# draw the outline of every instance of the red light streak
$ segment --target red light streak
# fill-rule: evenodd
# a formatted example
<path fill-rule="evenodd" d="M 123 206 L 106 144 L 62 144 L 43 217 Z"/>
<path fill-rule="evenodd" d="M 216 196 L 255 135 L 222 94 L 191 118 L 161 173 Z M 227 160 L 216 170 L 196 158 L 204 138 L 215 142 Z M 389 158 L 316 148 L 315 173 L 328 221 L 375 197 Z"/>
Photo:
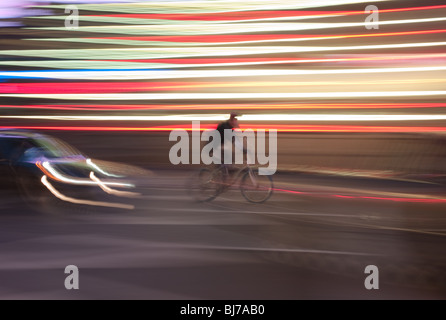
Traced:
<path fill-rule="evenodd" d="M 125 40 L 148 41 L 175 42 L 198 42 L 207 43 L 230 42 L 261 41 L 287 39 L 322 39 L 327 40 L 334 39 L 371 37 L 394 36 L 417 35 L 445 33 L 446 29 L 439 29 L 437 30 L 429 30 L 409 31 L 399 32 L 377 33 L 360 34 L 340 35 L 307 35 L 285 34 L 270 34 L 232 35 L 208 35 L 186 36 L 142 36 L 120 37 L 90 37 L 86 39 L 104 39 Z"/>
<path fill-rule="evenodd" d="M 346 199 L 356 199 L 367 200 L 388 201 L 401 202 L 424 203 L 445 203 L 446 199 L 441 198 L 439 199 L 434 199 L 422 198 L 410 197 L 406 198 L 400 197 L 387 197 L 365 196 L 351 196 L 334 194 L 324 195 L 327 197 L 332 197 Z M 321 193 L 312 193 L 286 189 L 282 189 L 274 188 L 275 191 L 278 191 L 292 194 L 307 195 L 311 195 L 321 197 L 325 196 Z"/>
<path fill-rule="evenodd" d="M 258 63 L 280 64 L 301 63 L 314 63 L 337 62 L 369 61 L 381 61 L 404 60 L 424 59 L 441 58 L 446 57 L 446 53 L 442 53 L 438 54 L 416 54 L 418 55 L 411 54 L 396 56 L 382 56 L 366 57 L 344 58 L 298 58 L 300 59 L 292 58 L 203 58 L 167 59 L 127 59 L 99 60 L 92 60 L 95 61 L 110 61 L 129 62 L 152 63 L 177 64 L 215 64 Z"/>
<path fill-rule="evenodd" d="M 355 126 L 333 125 L 248 125 L 242 125 L 240 129 L 267 130 L 277 130 L 277 132 L 287 133 L 300 132 L 338 132 L 343 133 L 347 132 L 370 133 L 411 133 L 446 132 L 446 127 L 413 127 L 379 126 Z M 192 130 L 190 125 L 181 124 L 181 125 L 142 127 L 86 126 L 1 126 L 0 129 L 9 129 L 13 128 L 18 129 L 41 130 L 81 131 L 160 131 L 158 132 L 177 130 L 175 129 L 190 131 Z M 206 124 L 200 123 L 200 131 L 216 128 L 216 124 Z"/>
<path fill-rule="evenodd" d="M 189 84 L 185 82 L 174 83 L 170 82 L 162 83 L 164 82 L 98 82 L 94 83 L 88 82 L 76 82 L 60 83 L 54 82 L 56 83 L 0 83 L 0 93 L 9 93 L 28 94 L 32 93 L 37 94 L 68 93 L 109 93 L 147 91 L 161 91 L 177 89 L 186 89 L 209 85 L 208 83 L 203 83 Z"/>
<path fill-rule="evenodd" d="M 80 111 L 85 110 L 111 111 L 134 110 L 220 110 L 227 111 L 228 109 L 235 110 L 261 110 L 284 109 L 292 110 L 309 109 L 396 109 L 419 108 L 442 108 L 446 107 L 446 103 L 408 103 L 404 104 L 390 103 L 352 103 L 348 104 L 344 103 L 316 104 L 311 103 L 307 104 L 286 104 L 264 104 L 260 105 L 242 104 L 190 105 L 105 105 L 17 105 L 0 105 L 0 108 L 11 109 L 31 109 L 54 110 Z"/>
<path fill-rule="evenodd" d="M 260 11 L 238 12 L 228 12 L 205 14 L 122 14 L 100 15 L 88 15 L 91 16 L 99 16 L 112 17 L 131 18 L 150 19 L 173 20 L 182 20 L 186 21 L 190 20 L 207 21 L 243 20 L 265 19 L 272 18 L 303 16 L 325 16 L 348 15 L 357 15 L 364 14 L 364 11 L 297 11 L 295 10 L 291 11 L 286 10 L 282 11 Z M 380 13 L 403 12 L 412 11 L 441 9 L 446 8 L 446 5 L 437 5 L 435 6 L 414 7 L 406 8 L 400 8 L 380 10 Z"/>
<path fill-rule="evenodd" d="M 404 104 L 390 103 L 349 103 L 313 104 L 263 104 L 259 105 L 245 104 L 233 104 L 195 105 L 98 105 L 12 105 L 0 105 L 0 108 L 25 109 L 67 110 L 98 110 L 102 111 L 131 110 L 222 110 L 227 111 L 228 109 L 235 110 L 267 110 L 288 109 L 292 110 L 307 109 L 395 109 L 418 108 L 441 108 L 446 107 L 446 103 L 408 103 Z"/>

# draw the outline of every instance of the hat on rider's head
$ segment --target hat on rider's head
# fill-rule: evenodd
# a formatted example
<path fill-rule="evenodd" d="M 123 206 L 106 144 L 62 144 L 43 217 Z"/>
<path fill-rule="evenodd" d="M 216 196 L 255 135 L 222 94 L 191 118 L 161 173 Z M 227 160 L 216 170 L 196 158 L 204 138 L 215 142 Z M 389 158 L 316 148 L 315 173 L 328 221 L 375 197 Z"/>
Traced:
<path fill-rule="evenodd" d="M 236 117 L 240 115 L 239 114 L 235 112 L 231 112 L 230 115 L 230 117 L 231 119 Z"/>

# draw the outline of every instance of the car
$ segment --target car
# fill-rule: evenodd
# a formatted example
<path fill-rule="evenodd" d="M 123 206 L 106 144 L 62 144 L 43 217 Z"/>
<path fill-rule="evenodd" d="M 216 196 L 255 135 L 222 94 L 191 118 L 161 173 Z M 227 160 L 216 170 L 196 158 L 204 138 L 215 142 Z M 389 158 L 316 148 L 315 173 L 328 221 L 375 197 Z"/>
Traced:
<path fill-rule="evenodd" d="M 3 190 L 15 189 L 23 200 L 30 208 L 44 212 L 61 212 L 67 210 L 82 209 L 131 210 L 135 209 L 135 200 L 141 197 L 140 189 L 143 178 L 150 176 L 150 172 L 144 169 L 129 165 L 92 159 L 74 147 L 58 138 L 38 132 L 28 130 L 0 129 L 0 172 Z"/>

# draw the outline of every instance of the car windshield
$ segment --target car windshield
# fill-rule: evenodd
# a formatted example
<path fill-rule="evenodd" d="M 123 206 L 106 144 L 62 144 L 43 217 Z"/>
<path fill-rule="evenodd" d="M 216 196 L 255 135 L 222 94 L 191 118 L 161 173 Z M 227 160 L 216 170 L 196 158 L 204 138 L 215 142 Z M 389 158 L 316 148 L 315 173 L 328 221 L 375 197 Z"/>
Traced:
<path fill-rule="evenodd" d="M 45 156 L 51 158 L 57 158 L 72 157 L 82 155 L 82 153 L 78 150 L 72 146 L 59 139 L 50 137 L 39 138 L 34 140 L 39 146 L 43 148 Z"/>

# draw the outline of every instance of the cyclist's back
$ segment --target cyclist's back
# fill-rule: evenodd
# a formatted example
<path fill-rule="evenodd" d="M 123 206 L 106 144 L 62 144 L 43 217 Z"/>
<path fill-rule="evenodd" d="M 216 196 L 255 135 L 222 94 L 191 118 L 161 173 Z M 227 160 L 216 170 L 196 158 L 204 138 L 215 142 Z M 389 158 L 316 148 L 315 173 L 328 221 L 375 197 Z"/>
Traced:
<path fill-rule="evenodd" d="M 230 118 L 229 119 L 218 124 L 217 129 L 215 129 L 219 132 L 221 145 L 223 146 L 226 141 L 229 137 L 225 137 L 225 130 L 230 129 L 228 130 L 233 130 L 240 127 L 239 126 L 237 118 L 237 114 L 233 112 L 233 113 L 230 114 Z"/>
<path fill-rule="evenodd" d="M 229 130 L 233 131 L 240 128 L 237 117 L 239 115 L 233 111 L 230 115 L 229 119 L 219 123 L 216 129 L 219 133 L 220 137 L 221 149 L 220 155 L 221 165 L 232 165 L 232 161 L 226 164 L 224 154 L 226 149 L 231 149 L 231 155 L 232 153 L 232 145 L 240 143 L 235 143 L 235 140 L 233 140 L 234 135 L 225 135 L 225 131 Z M 243 145 L 241 148 L 243 149 Z"/>

